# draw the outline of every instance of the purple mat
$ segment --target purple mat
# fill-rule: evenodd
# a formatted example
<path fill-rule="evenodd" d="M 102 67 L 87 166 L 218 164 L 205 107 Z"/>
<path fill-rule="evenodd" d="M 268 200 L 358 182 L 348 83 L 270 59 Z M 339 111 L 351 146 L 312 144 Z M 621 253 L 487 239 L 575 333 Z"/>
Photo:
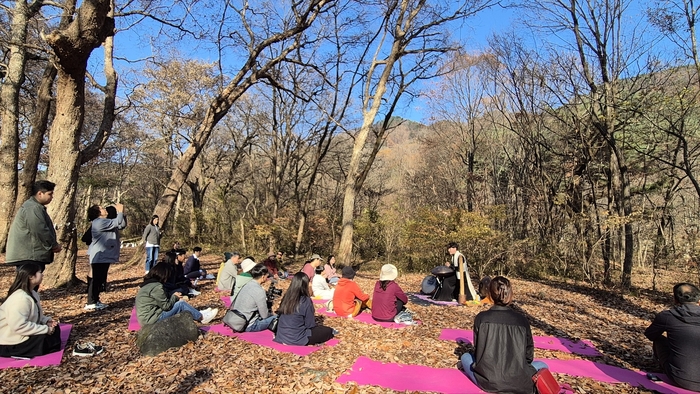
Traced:
<path fill-rule="evenodd" d="M 452 393 L 484 393 L 461 372 L 455 368 L 434 368 L 425 366 L 378 362 L 362 355 L 354 363 L 349 370 L 339 376 L 335 381 L 342 384 L 353 381 L 360 385 L 374 385 L 398 391 L 410 391 Z"/>
<path fill-rule="evenodd" d="M 218 324 L 208 327 L 202 327 L 203 331 L 215 332 L 221 335 L 237 338 L 244 341 L 273 349 L 282 352 L 295 354 L 301 356 L 305 356 L 319 350 L 324 346 L 334 346 L 340 342 L 336 339 L 332 339 L 328 341 L 321 346 L 297 346 L 281 344 L 273 341 L 273 332 L 266 330 L 258 332 L 235 333 L 228 327 L 223 324 Z"/>
<path fill-rule="evenodd" d="M 459 302 L 453 301 L 440 301 L 434 300 L 428 295 L 417 293 L 408 293 L 407 295 L 410 297 L 414 297 L 426 302 L 437 305 L 446 306 L 460 306 Z"/>
<path fill-rule="evenodd" d="M 649 390 L 653 390 L 659 393 L 670 394 L 676 393 L 681 394 L 691 394 L 697 392 L 686 390 L 670 385 L 667 377 L 662 374 L 654 374 L 663 380 L 663 382 L 654 382 L 648 379 L 645 372 L 631 370 L 605 364 L 584 360 L 569 360 L 539 359 L 547 364 L 552 372 L 565 374 L 573 376 L 586 377 L 599 381 L 609 383 L 627 383 L 633 386 L 641 386 Z"/>
<path fill-rule="evenodd" d="M 370 313 L 364 312 L 356 316 L 351 319 L 362 322 L 368 324 L 378 325 L 387 328 L 399 329 L 411 326 L 411 325 L 402 324 L 391 322 L 380 322 L 373 319 Z M 340 317 L 334 312 L 329 311 L 324 307 L 317 310 L 317 312 L 326 316 L 333 317 Z M 416 321 L 415 320 L 416 324 L 421 324 L 421 321 Z"/>
<path fill-rule="evenodd" d="M 21 360 L 10 358 L 0 357 L 0 369 L 13 368 L 19 368 L 27 366 L 40 367 L 59 365 L 61 362 L 72 327 L 72 324 L 59 324 L 61 331 L 60 338 L 61 336 L 61 347 L 59 351 L 41 356 L 35 357 L 29 360 Z"/>
<path fill-rule="evenodd" d="M 226 309 L 230 308 L 231 304 L 231 300 L 230 296 L 222 296 L 224 297 L 220 297 L 220 298 L 224 305 Z"/>
<path fill-rule="evenodd" d="M 571 353 L 586 356 L 602 356 L 593 343 L 587 340 L 573 341 L 563 338 L 548 336 L 533 336 L 534 346 L 540 349 L 561 351 L 565 353 Z M 473 330 L 447 329 L 443 329 L 438 339 L 443 340 L 464 340 L 473 343 Z"/>

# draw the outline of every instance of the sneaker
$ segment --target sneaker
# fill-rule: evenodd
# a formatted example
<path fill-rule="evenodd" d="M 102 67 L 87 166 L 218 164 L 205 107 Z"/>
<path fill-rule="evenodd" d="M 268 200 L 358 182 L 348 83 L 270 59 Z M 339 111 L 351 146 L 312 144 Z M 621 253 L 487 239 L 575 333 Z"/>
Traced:
<path fill-rule="evenodd" d="M 216 316 L 218 314 L 218 310 L 216 307 L 215 309 L 205 310 L 200 311 L 202 314 L 201 324 L 207 324 L 213 320 Z"/>
<path fill-rule="evenodd" d="M 84 306 L 84 310 L 90 311 L 92 310 L 96 310 L 96 304 L 87 304 Z"/>
<path fill-rule="evenodd" d="M 95 309 L 97 310 L 101 310 L 106 308 L 110 305 L 102 303 L 98 301 L 95 305 Z"/>
<path fill-rule="evenodd" d="M 215 276 L 211 274 L 207 274 L 205 277 L 205 279 L 210 280 L 216 279 L 215 278 Z"/>
<path fill-rule="evenodd" d="M 76 344 L 73 351 L 73 355 L 81 357 L 93 356 L 102 353 L 104 349 L 102 346 L 98 346 L 91 342 L 86 342 L 81 344 Z"/>
<path fill-rule="evenodd" d="M 201 294 L 202 293 L 194 289 L 190 289 L 189 291 L 189 295 L 192 296 L 197 296 Z"/>

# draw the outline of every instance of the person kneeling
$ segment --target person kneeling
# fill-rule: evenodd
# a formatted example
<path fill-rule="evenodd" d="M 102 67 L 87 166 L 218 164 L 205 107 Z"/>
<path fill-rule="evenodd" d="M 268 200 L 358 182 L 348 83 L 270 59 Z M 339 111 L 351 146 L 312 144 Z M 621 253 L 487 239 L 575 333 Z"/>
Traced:
<path fill-rule="evenodd" d="M 276 335 L 273 341 L 288 345 L 313 345 L 323 343 L 334 337 L 334 329 L 321 325 L 316 325 L 314 317 L 314 307 L 308 292 L 309 277 L 304 273 L 300 272 L 293 276 L 290 286 L 282 298 L 279 310 L 279 320 Z"/>
<path fill-rule="evenodd" d="M 61 344 L 58 321 L 44 315 L 41 307 L 39 294 L 33 289 L 38 287 L 43 279 L 43 273 L 40 266 L 34 263 L 23 264 L 18 268 L 15 279 L 8 292 L 8 297 L 0 307 L 0 357 L 15 357 L 30 358 L 58 351 Z"/>
<path fill-rule="evenodd" d="M 489 292 L 494 304 L 488 311 L 479 312 L 474 321 L 474 353 L 465 353 L 461 358 L 461 367 L 470 380 L 483 390 L 487 392 L 505 392 L 531 394 L 535 391 L 532 377 L 537 370 L 548 367 L 544 362 L 534 361 L 534 344 L 529 323 L 525 316 L 513 310 L 509 306 L 512 301 L 512 288 L 508 279 L 501 276 L 493 278 L 489 286 Z"/>
<path fill-rule="evenodd" d="M 266 330 L 277 317 L 277 316 L 270 313 L 265 290 L 261 286 L 268 278 L 268 269 L 262 264 L 257 264 L 250 269 L 251 280 L 244 285 L 239 292 L 237 292 L 233 299 L 230 307 L 223 319 L 224 324 L 231 328 L 234 332 L 254 332 Z"/>
<path fill-rule="evenodd" d="M 153 267 L 145 277 L 144 282 L 136 297 L 136 310 L 139 323 L 142 326 L 155 323 L 182 312 L 188 312 L 192 315 L 194 320 L 199 321 L 203 324 L 207 324 L 217 316 L 218 309 L 207 309 L 199 311 L 186 302 L 186 297 L 179 292 L 174 292 L 169 298 L 164 285 L 174 273 L 171 265 L 164 262 L 160 262 Z"/>

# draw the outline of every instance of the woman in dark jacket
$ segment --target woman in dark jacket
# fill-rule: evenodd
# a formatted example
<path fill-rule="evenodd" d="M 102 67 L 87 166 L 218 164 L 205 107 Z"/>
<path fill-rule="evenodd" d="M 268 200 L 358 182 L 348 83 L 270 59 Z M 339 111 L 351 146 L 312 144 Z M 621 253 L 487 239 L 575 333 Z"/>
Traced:
<path fill-rule="evenodd" d="M 333 338 L 335 332 L 332 328 L 320 325 L 316 325 L 314 317 L 314 307 L 308 292 L 309 286 L 309 278 L 305 273 L 299 272 L 294 275 L 290 285 L 283 297 L 278 311 L 279 317 L 277 331 L 274 341 L 280 343 L 291 345 L 311 345 L 323 343 Z"/>
<path fill-rule="evenodd" d="M 504 392 L 530 394 L 534 393 L 534 384 L 532 378 L 537 370 L 548 367 L 545 363 L 534 361 L 534 344 L 529 323 L 526 317 L 510 308 L 512 300 L 512 288 L 508 279 L 499 275 L 491 281 L 489 288 L 490 297 L 495 304 L 488 311 L 480 312 L 474 320 L 474 353 L 465 353 L 461 359 L 461 367 L 467 376 L 481 389 L 488 392 Z"/>

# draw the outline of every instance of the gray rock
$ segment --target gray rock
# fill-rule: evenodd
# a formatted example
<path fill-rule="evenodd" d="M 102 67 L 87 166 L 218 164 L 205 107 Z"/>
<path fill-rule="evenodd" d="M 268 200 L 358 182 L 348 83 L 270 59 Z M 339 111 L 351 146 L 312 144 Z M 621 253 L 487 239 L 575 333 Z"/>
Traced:
<path fill-rule="evenodd" d="M 191 341 L 196 341 L 199 336 L 199 330 L 190 313 L 183 312 L 147 326 L 141 328 L 138 334 L 136 343 L 141 353 L 148 356 L 154 356 L 161 353 L 170 348 L 182 346 Z"/>

